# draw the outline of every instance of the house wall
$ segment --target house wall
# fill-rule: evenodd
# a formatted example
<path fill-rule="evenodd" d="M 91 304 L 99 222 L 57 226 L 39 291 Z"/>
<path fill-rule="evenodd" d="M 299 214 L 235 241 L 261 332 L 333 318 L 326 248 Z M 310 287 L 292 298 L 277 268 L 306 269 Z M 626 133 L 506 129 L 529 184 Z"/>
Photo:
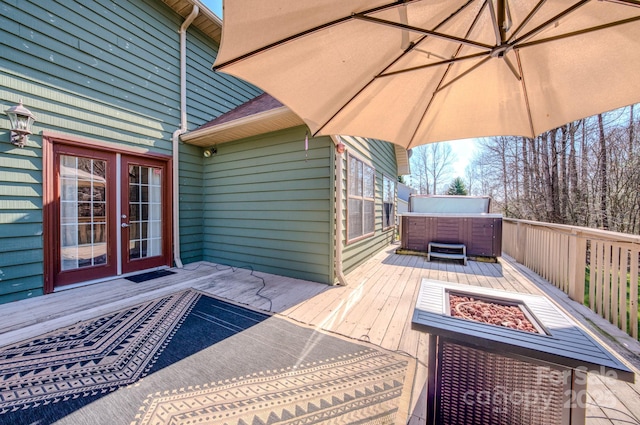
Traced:
<path fill-rule="evenodd" d="M 190 28 L 187 34 L 187 108 L 188 130 L 192 130 L 235 107 L 258 95 L 262 92 L 255 87 L 226 74 L 215 73 L 210 69 L 216 58 L 219 46 L 195 28 Z M 180 247 L 181 260 L 185 264 L 203 259 L 203 247 L 204 239 L 202 230 L 203 222 L 203 157 L 201 148 L 186 144 L 180 143 L 179 183 L 180 187 L 179 199 Z"/>
<path fill-rule="evenodd" d="M 383 175 L 397 181 L 397 165 L 394 147 L 391 143 L 358 137 L 341 136 L 347 150 L 343 157 L 343 186 L 342 206 L 344 210 L 343 219 L 343 240 L 346 241 L 347 223 L 347 194 L 348 152 L 373 166 L 375 170 L 375 234 L 357 241 L 343 244 L 343 273 L 347 273 L 395 241 L 396 235 L 395 228 L 384 230 L 382 221 L 383 211 L 382 193 L 383 187 Z"/>
<path fill-rule="evenodd" d="M 333 163 L 333 143 L 328 136 L 309 140 L 309 150 L 305 151 L 305 127 L 299 127 L 218 145 L 216 155 L 205 160 L 204 171 L 204 260 L 235 266 L 250 266 L 260 271 L 326 283 L 333 283 Z"/>
<path fill-rule="evenodd" d="M 22 101 L 37 118 L 28 146 L 21 150 L 10 143 L 8 117 L 0 112 L 0 303 L 43 294 L 43 276 L 42 203 L 43 185 L 42 130 L 126 146 L 144 148 L 151 152 L 171 155 L 171 135 L 180 126 L 180 95 L 179 28 L 184 20 L 160 1 L 146 0 L 96 1 L 43 2 L 25 1 L 4 2 L 0 8 L 0 107 L 2 111 Z M 187 76 L 189 128 L 193 128 L 257 95 L 260 90 L 230 77 L 214 74 L 210 69 L 215 57 L 217 46 L 195 28 L 188 30 L 188 62 L 190 66 Z M 183 261 L 202 259 L 202 201 L 198 195 L 202 187 L 202 159 L 200 149 L 182 144 L 180 171 L 181 224 Z"/>

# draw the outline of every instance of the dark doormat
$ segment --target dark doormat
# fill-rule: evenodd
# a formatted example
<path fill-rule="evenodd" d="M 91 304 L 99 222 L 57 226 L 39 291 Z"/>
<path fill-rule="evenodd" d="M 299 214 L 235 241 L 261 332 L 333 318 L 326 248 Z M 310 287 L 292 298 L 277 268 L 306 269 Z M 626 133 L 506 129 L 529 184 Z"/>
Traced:
<path fill-rule="evenodd" d="M 127 277 L 124 279 L 137 283 L 139 283 L 170 275 L 175 274 L 175 272 L 168 270 L 156 270 L 158 271 L 153 271 L 132 276 Z"/>
<path fill-rule="evenodd" d="M 221 424 L 406 424 L 415 362 L 407 356 L 318 331 L 287 320 L 223 301 L 192 290 L 185 290 L 0 348 L 0 424 L 116 425 Z"/>

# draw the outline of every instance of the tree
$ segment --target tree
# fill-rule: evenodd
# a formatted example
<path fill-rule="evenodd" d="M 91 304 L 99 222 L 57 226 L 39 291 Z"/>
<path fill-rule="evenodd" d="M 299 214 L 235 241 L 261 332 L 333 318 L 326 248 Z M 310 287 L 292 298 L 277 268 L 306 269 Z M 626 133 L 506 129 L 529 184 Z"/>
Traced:
<path fill-rule="evenodd" d="M 463 180 L 459 177 L 456 177 L 451 183 L 446 193 L 448 195 L 468 195 L 468 193 L 465 185 Z"/>
<path fill-rule="evenodd" d="M 625 233 L 640 234 L 640 167 L 639 132 L 640 120 L 634 106 L 596 115 L 552 129 L 534 138 L 510 137 L 505 136 L 482 139 L 474 158 L 467 169 L 466 176 L 470 193 L 491 196 L 496 206 L 508 217 L 590 227 L 598 227 Z"/>
<path fill-rule="evenodd" d="M 412 176 L 418 189 L 421 194 L 437 194 L 439 190 L 443 180 L 447 179 L 452 173 L 454 159 L 452 149 L 450 145 L 445 143 L 433 143 L 413 148 L 411 159 Z"/>

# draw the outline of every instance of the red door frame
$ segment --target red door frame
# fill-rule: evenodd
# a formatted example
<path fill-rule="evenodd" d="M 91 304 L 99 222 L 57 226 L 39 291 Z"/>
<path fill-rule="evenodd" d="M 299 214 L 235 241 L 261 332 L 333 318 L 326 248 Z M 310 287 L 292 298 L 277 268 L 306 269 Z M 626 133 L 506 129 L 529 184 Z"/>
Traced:
<path fill-rule="evenodd" d="M 167 265 L 171 265 L 171 249 L 172 219 L 171 208 L 172 204 L 171 199 L 170 174 L 167 168 L 167 162 L 151 158 L 136 157 L 129 155 L 122 155 L 121 162 L 121 214 L 127 216 L 127 219 L 123 219 L 123 223 L 129 224 L 129 192 L 128 188 L 129 176 L 128 170 L 130 165 L 137 165 L 153 167 L 162 169 L 162 214 L 162 251 L 164 255 L 131 260 L 128 254 L 129 250 L 128 246 L 130 227 L 122 227 L 121 247 L 122 255 L 122 269 L 123 273 L 127 273 L 139 270 Z"/>
<path fill-rule="evenodd" d="M 57 282 L 60 271 L 59 227 L 60 223 L 59 208 L 59 162 L 56 157 L 64 152 L 74 155 L 93 157 L 97 159 L 115 158 L 119 152 L 122 158 L 138 158 L 141 163 L 149 161 L 155 164 L 162 164 L 165 170 L 163 182 L 165 189 L 163 193 L 163 206 L 164 210 L 163 221 L 163 265 L 172 266 L 172 227 L 172 159 L 170 155 L 150 153 L 145 149 L 132 147 L 125 147 L 112 143 L 95 141 L 73 136 L 61 135 L 46 131 L 43 134 L 43 205 L 44 293 L 52 293 L 56 288 L 74 282 Z M 113 223 L 108 230 L 108 244 L 111 257 L 107 264 L 117 266 L 116 259 L 117 254 L 110 251 L 117 248 L 115 231 L 119 231 Z M 116 200 L 115 182 L 113 186 L 108 196 L 109 202 L 113 199 L 111 215 L 115 224 Z M 93 273 L 98 267 L 91 267 L 92 272 L 82 277 L 81 281 L 101 278 Z M 108 179 L 117 182 L 115 166 L 108 170 Z M 117 269 L 112 271 L 114 278 L 117 274 Z M 146 267 L 146 264 L 139 263 L 141 267 Z M 86 152 L 92 153 L 87 156 Z"/>

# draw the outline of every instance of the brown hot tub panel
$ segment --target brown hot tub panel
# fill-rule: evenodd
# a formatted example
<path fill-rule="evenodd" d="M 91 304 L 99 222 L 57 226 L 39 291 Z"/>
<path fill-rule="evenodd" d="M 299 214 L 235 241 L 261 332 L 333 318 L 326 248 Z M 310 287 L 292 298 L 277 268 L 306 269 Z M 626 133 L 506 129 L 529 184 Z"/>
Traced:
<path fill-rule="evenodd" d="M 401 245 L 402 249 L 427 252 L 429 243 L 434 242 L 440 243 L 465 244 L 467 255 L 473 257 L 487 257 L 496 258 L 501 255 L 502 243 L 502 217 L 497 214 L 479 214 L 475 215 L 469 214 L 460 216 L 414 213 L 410 213 L 402 216 L 402 226 Z"/>

